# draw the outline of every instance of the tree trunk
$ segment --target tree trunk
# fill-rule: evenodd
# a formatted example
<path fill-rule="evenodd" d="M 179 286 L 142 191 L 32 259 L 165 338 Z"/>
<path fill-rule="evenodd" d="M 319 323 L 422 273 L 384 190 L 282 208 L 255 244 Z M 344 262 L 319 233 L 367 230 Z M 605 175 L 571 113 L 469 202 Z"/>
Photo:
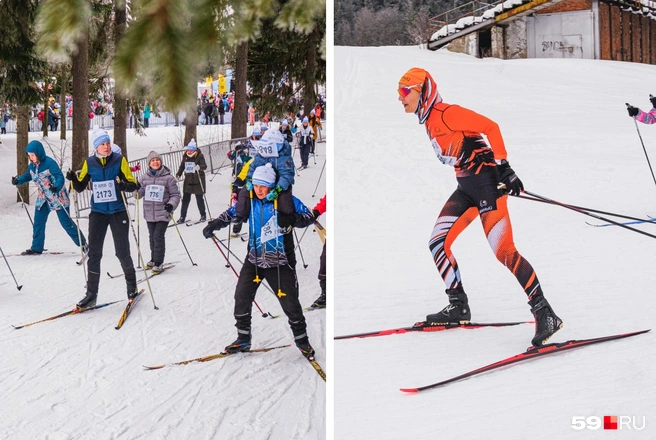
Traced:
<path fill-rule="evenodd" d="M 49 128 L 48 124 L 49 120 L 49 96 L 48 89 L 50 84 L 50 80 L 49 76 L 46 76 L 44 87 L 44 117 L 42 129 L 42 136 L 47 138 Z"/>
<path fill-rule="evenodd" d="M 29 140 L 29 116 L 30 106 L 28 105 L 17 107 L 17 138 L 16 143 L 17 175 L 21 175 L 27 170 L 28 164 L 28 157 L 25 150 Z M 18 189 L 23 198 L 24 202 L 29 204 L 29 184 L 19 185 Z M 21 201 L 20 195 L 16 194 L 16 202 Z"/>
<path fill-rule="evenodd" d="M 117 81 L 115 85 L 114 102 L 114 143 L 121 148 L 124 156 L 128 158 L 127 141 L 127 98 L 124 93 L 122 85 Z M 116 29 L 114 38 L 116 47 L 118 47 L 120 41 L 125 31 L 126 23 L 126 4 L 125 0 L 117 0 L 115 7 L 115 19 Z"/>
<path fill-rule="evenodd" d="M 73 91 L 73 120 L 72 149 L 72 169 L 77 170 L 81 169 L 83 162 L 89 155 L 88 132 L 89 134 L 89 119 L 88 115 L 89 111 L 88 74 L 88 29 L 86 29 L 77 43 L 77 51 L 73 54 L 72 59 Z"/>
<path fill-rule="evenodd" d="M 185 128 L 184 143 L 183 147 L 187 145 L 192 138 L 198 141 L 197 134 L 197 122 L 198 118 L 197 109 L 197 86 L 196 81 L 190 81 L 193 85 L 193 93 L 188 105 L 186 107 Z M 171 109 L 177 112 L 178 109 Z"/>
<path fill-rule="evenodd" d="M 59 102 L 60 106 L 60 140 L 66 140 L 67 121 L 66 102 L 66 93 L 68 82 L 68 76 L 66 71 L 65 73 L 65 67 L 64 67 L 60 76 L 60 98 Z"/>
<path fill-rule="evenodd" d="M 317 67 L 317 63 L 316 59 L 317 53 L 319 31 L 316 27 L 310 34 L 308 38 L 308 42 L 306 46 L 307 50 L 307 62 L 305 72 L 305 80 L 303 96 L 304 110 L 305 115 L 309 116 L 311 110 L 313 109 L 316 102 L 315 83 L 315 78 Z"/>
<path fill-rule="evenodd" d="M 235 97 L 234 108 L 232 116 L 231 135 L 231 139 L 247 137 L 247 112 L 248 98 L 246 89 L 247 77 L 248 53 L 248 41 L 237 45 L 236 55 L 235 78 Z"/>

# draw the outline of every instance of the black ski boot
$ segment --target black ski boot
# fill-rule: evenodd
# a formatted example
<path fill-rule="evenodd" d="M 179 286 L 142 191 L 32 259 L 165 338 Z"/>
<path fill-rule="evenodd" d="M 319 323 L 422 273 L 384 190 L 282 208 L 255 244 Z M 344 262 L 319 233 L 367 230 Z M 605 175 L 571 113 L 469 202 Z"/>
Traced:
<path fill-rule="evenodd" d="M 303 356 L 309 360 L 314 360 L 315 351 L 311 345 L 310 346 L 309 340 L 306 335 L 306 337 L 299 339 L 295 341 L 297 347 L 301 352 Z"/>
<path fill-rule="evenodd" d="M 547 300 L 542 295 L 529 301 L 528 303 L 531 307 L 531 311 L 535 319 L 535 335 L 532 340 L 532 345 L 538 347 L 546 343 L 547 340 L 563 326 L 563 322 L 553 311 Z"/>
<path fill-rule="evenodd" d="M 225 347 L 225 353 L 231 353 L 246 352 L 250 351 L 251 345 L 251 337 L 250 330 L 244 330 L 238 329 L 238 337 L 234 342 L 229 345 Z"/>
<path fill-rule="evenodd" d="M 314 302 L 310 307 L 314 309 L 325 308 L 326 306 L 326 293 L 323 289 L 320 295 Z"/>
<path fill-rule="evenodd" d="M 21 255 L 39 255 L 43 253 L 40 251 L 36 251 L 30 248 L 31 249 L 24 250 L 26 251 L 21 252 Z"/>
<path fill-rule="evenodd" d="M 204 214 L 202 215 L 201 216 L 199 220 L 199 222 L 203 223 L 206 222 L 206 215 Z"/>
<path fill-rule="evenodd" d="M 461 286 L 459 289 L 447 289 L 446 292 L 449 298 L 449 304 L 440 312 L 426 316 L 426 321 L 438 324 L 445 324 L 454 323 L 465 324 L 470 322 L 471 318 L 471 312 L 468 303 L 468 298 Z"/>
<path fill-rule="evenodd" d="M 178 224 L 182 224 L 186 221 L 184 216 L 183 216 L 181 217 L 180 217 L 176 223 Z"/>
<path fill-rule="evenodd" d="M 79 309 L 85 309 L 90 308 L 95 306 L 97 302 L 97 293 L 95 293 L 87 292 L 86 296 L 80 301 L 77 303 L 76 307 Z"/>

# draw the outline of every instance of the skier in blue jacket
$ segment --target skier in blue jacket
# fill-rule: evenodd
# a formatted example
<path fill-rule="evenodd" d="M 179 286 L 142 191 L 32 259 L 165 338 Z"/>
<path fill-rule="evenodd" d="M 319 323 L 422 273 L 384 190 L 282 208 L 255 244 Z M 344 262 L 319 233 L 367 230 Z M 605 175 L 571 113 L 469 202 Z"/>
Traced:
<path fill-rule="evenodd" d="M 306 330 L 306 323 L 299 300 L 298 286 L 295 268 L 296 262 L 293 237 L 291 233 L 292 227 L 303 228 L 313 224 L 315 219 L 311 211 L 297 198 L 293 197 L 294 210 L 292 214 L 284 214 L 276 209 L 276 204 L 267 198 L 276 184 L 276 173 L 270 164 L 256 168 L 252 176 L 253 190 L 249 190 L 251 210 L 249 220 L 249 235 L 248 253 L 241 270 L 236 288 L 234 313 L 238 335 L 237 339 L 224 349 L 230 353 L 249 351 L 251 346 L 251 322 L 252 304 L 261 280 L 265 279 L 275 291 L 279 301 L 288 319 L 296 345 L 305 357 L 312 360 L 314 355 L 314 350 L 310 344 Z M 240 201 L 208 223 L 202 232 L 206 238 L 211 238 L 214 231 L 228 226 L 233 221 Z"/>
<path fill-rule="evenodd" d="M 87 247 L 86 239 L 70 217 L 70 205 L 69 194 L 65 187 L 65 181 L 62 171 L 56 162 L 46 155 L 44 147 L 40 141 L 34 140 L 27 145 L 26 151 L 30 162 L 26 171 L 22 175 L 12 177 L 12 185 L 20 185 L 32 181 L 36 184 L 37 192 L 33 231 L 33 238 L 31 247 L 23 252 L 22 255 L 37 255 L 42 253 L 44 249 L 46 222 L 51 211 L 55 211 L 61 225 L 77 246 L 83 245 L 86 255 Z"/>

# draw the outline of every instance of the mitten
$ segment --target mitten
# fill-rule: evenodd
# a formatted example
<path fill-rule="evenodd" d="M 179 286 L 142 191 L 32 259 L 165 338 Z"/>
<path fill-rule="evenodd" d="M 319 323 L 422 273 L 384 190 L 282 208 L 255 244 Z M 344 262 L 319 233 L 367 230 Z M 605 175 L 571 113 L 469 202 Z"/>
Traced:
<path fill-rule="evenodd" d="M 170 204 L 168 203 L 164 205 L 164 209 L 169 213 L 171 213 L 173 210 L 173 206 Z"/>
<path fill-rule="evenodd" d="M 650 94 L 649 98 L 653 108 L 656 108 L 656 97 L 654 97 L 654 96 Z"/>
<path fill-rule="evenodd" d="M 12 177 L 11 181 L 12 185 L 18 185 L 18 176 L 13 176 L 15 177 Z"/>
<path fill-rule="evenodd" d="M 198 165 L 194 165 L 196 166 L 194 167 L 197 172 L 200 171 L 200 165 L 196 164 Z"/>
<path fill-rule="evenodd" d="M 274 188 L 267 194 L 266 198 L 268 201 L 272 201 L 276 200 L 281 192 L 283 191 L 281 187 L 279 185 Z"/>
<path fill-rule="evenodd" d="M 640 111 L 639 108 L 638 108 L 628 105 L 627 108 L 628 113 L 630 117 L 634 117 L 637 116 Z"/>
<path fill-rule="evenodd" d="M 202 232 L 203 232 L 203 236 L 207 239 L 212 237 L 213 235 L 214 227 L 212 223 L 213 222 L 209 222 Z"/>
<path fill-rule="evenodd" d="M 249 191 L 253 190 L 253 185 L 251 180 L 247 180 L 245 184 L 246 189 Z"/>
<path fill-rule="evenodd" d="M 509 164 L 506 160 L 502 160 L 501 164 L 498 165 L 497 168 L 499 176 L 499 181 L 503 184 L 498 186 L 504 193 L 514 195 L 519 195 L 524 188 L 523 184 Z"/>
<path fill-rule="evenodd" d="M 77 178 L 76 174 L 74 171 L 70 170 L 68 170 L 66 174 L 66 178 L 69 180 L 76 180 Z"/>

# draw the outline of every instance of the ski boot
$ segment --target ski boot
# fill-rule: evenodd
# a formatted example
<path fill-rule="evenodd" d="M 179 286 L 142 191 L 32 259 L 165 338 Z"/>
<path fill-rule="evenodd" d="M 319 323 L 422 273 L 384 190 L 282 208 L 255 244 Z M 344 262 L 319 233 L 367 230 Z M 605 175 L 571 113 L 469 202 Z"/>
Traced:
<path fill-rule="evenodd" d="M 312 346 L 311 346 L 307 337 L 301 338 L 303 339 L 296 340 L 296 344 L 297 348 L 301 351 L 302 355 L 309 360 L 313 361 L 314 359 L 315 351 Z"/>
<path fill-rule="evenodd" d="M 314 309 L 326 308 L 326 295 L 325 290 L 323 290 L 320 295 L 314 302 L 310 307 Z"/>
<path fill-rule="evenodd" d="M 42 254 L 42 251 L 36 251 L 30 248 L 26 250 L 22 252 L 21 251 L 21 255 L 38 255 Z"/>
<path fill-rule="evenodd" d="M 162 272 L 164 271 L 164 267 L 163 269 L 162 264 L 154 264 L 151 268 L 153 274 L 157 274 Z"/>
<path fill-rule="evenodd" d="M 471 319 L 471 312 L 468 303 L 468 299 L 462 287 L 455 289 L 447 289 L 446 292 L 449 298 L 449 304 L 440 312 L 426 316 L 426 321 L 438 324 L 448 324 L 452 323 L 465 324 L 469 323 Z"/>
<path fill-rule="evenodd" d="M 151 269 L 155 266 L 157 265 L 151 260 L 152 261 L 147 262 L 145 266 L 145 268 L 146 270 Z"/>
<path fill-rule="evenodd" d="M 76 307 L 81 310 L 90 308 L 95 306 L 97 302 L 97 293 L 95 293 L 87 292 L 86 296 L 80 301 L 77 303 Z"/>
<path fill-rule="evenodd" d="M 238 330 L 238 336 L 236 340 L 232 343 L 225 347 L 225 352 L 230 354 L 242 352 L 246 352 L 250 351 L 251 345 L 251 338 L 250 331 Z"/>
<path fill-rule="evenodd" d="M 199 222 L 203 223 L 206 222 L 206 215 L 201 215 Z"/>
<path fill-rule="evenodd" d="M 548 302 L 542 295 L 529 301 L 528 303 L 531 307 L 531 311 L 535 319 L 535 335 L 531 342 L 533 346 L 538 347 L 544 345 L 549 338 L 559 330 L 563 326 L 563 322 L 554 312 Z"/>
<path fill-rule="evenodd" d="M 180 217 L 176 223 L 178 224 L 182 224 L 185 223 L 186 220 L 185 217 Z"/>

